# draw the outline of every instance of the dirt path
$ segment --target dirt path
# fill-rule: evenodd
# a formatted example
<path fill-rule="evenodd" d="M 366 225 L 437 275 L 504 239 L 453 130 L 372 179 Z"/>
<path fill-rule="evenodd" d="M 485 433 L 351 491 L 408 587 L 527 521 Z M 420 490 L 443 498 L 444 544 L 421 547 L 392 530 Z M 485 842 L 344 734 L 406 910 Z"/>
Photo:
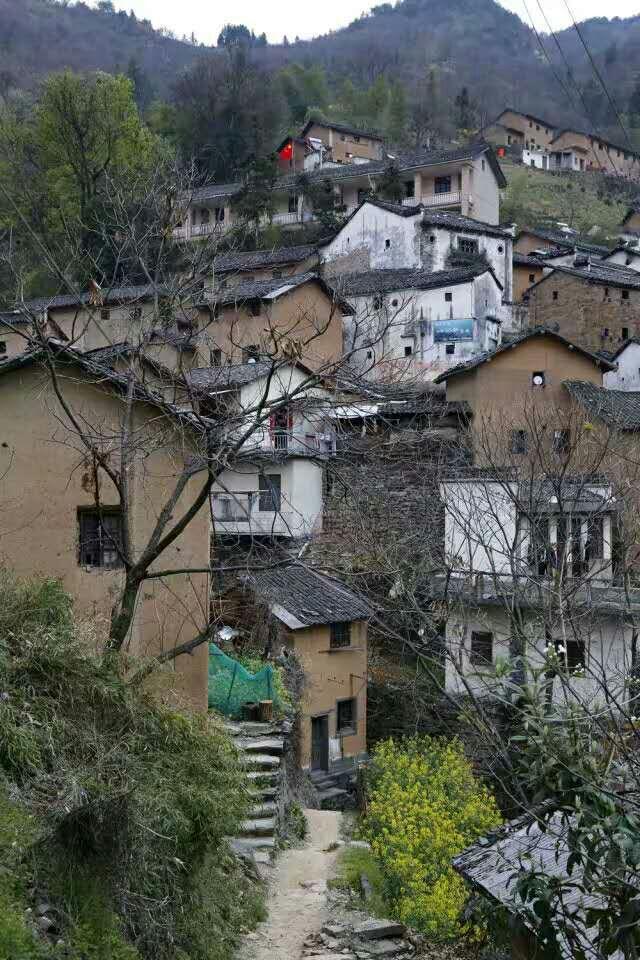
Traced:
<path fill-rule="evenodd" d="M 284 852 L 278 860 L 271 883 L 267 904 L 268 919 L 248 936 L 238 955 L 238 960 L 300 960 L 303 944 L 310 934 L 317 932 L 327 917 L 325 897 L 327 879 L 332 875 L 337 852 L 324 852 L 328 846 L 339 839 L 339 826 L 341 814 L 331 811 L 305 810 L 310 833 L 304 847 Z"/>

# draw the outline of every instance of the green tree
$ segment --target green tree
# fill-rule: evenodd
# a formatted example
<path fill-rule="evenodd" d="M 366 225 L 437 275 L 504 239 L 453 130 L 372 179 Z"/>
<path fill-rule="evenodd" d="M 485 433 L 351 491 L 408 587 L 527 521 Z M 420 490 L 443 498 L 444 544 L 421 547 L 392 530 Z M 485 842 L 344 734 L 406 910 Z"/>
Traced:
<path fill-rule="evenodd" d="M 468 131 L 475 125 L 476 107 L 469 95 L 468 88 L 464 86 L 456 97 L 454 103 L 454 120 L 456 127 L 459 131 Z"/>
<path fill-rule="evenodd" d="M 255 35 L 244 24 L 226 24 L 221 31 L 217 40 L 217 46 L 222 47 L 229 47 L 241 45 L 252 46 L 255 41 Z"/>
<path fill-rule="evenodd" d="M 405 90 L 400 82 L 394 82 L 390 87 L 386 122 L 385 126 L 387 135 L 390 141 L 394 144 L 400 144 L 405 140 L 407 131 L 408 113 L 407 100 Z"/>

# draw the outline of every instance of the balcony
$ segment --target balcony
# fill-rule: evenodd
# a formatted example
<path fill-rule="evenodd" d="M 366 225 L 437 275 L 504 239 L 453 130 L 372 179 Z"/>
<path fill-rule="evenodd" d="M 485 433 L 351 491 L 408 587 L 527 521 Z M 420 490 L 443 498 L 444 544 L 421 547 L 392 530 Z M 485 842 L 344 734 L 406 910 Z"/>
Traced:
<path fill-rule="evenodd" d="M 437 193 L 415 197 L 404 198 L 402 202 L 404 206 L 415 206 L 420 203 L 426 207 L 433 207 L 456 206 L 461 205 L 462 201 L 462 191 L 449 192 Z"/>
<path fill-rule="evenodd" d="M 257 491 L 243 491 L 241 492 L 215 493 L 211 496 L 212 514 L 215 526 L 215 532 L 219 535 L 230 535 L 299 536 L 300 518 L 294 518 L 293 511 L 278 509 L 270 500 L 270 494 Z M 270 507 L 262 510 L 261 507 Z"/>
<path fill-rule="evenodd" d="M 332 434 L 308 433 L 303 433 L 284 430 L 274 430 L 260 446 L 260 449 L 279 453 L 316 455 L 320 454 L 329 455 L 335 453 L 335 440 Z"/>

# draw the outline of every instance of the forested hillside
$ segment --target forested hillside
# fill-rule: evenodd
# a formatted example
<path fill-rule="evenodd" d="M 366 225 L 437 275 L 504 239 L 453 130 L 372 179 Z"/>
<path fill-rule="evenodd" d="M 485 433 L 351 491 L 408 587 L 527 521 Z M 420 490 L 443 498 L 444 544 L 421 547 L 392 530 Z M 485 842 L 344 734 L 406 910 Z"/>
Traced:
<path fill-rule="evenodd" d="M 125 73 L 133 83 L 136 102 L 150 128 L 172 144 L 183 158 L 195 160 L 201 176 L 234 180 L 255 160 L 270 153 L 284 134 L 297 128 L 310 110 L 381 130 L 393 149 L 463 138 L 474 133 L 508 104 L 549 118 L 551 122 L 592 129 L 616 141 L 630 140 L 640 149 L 640 84 L 633 69 L 640 52 L 640 18 L 590 20 L 581 25 L 582 37 L 594 59 L 591 64 L 576 29 L 540 38 L 517 16 L 491 0 L 406 0 L 379 4 L 347 26 L 307 42 L 285 37 L 277 45 L 253 34 L 251 24 L 226 26 L 214 47 L 199 46 L 195 37 L 179 39 L 130 13 L 118 12 L 110 0 L 101 0 L 96 9 L 66 0 L 0 0 L 0 101 L 27 113 L 39 81 L 52 72 L 63 70 Z M 613 106 L 596 75 L 596 69 L 616 101 Z"/>

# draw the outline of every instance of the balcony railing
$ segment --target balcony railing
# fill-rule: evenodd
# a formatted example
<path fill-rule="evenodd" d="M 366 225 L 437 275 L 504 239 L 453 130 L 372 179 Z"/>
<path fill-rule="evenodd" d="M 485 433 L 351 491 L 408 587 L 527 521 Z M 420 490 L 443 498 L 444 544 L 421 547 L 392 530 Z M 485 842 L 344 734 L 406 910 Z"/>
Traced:
<path fill-rule="evenodd" d="M 259 496 L 258 491 L 245 492 L 213 494 L 212 500 L 213 519 L 219 522 L 249 523 Z"/>
<path fill-rule="evenodd" d="M 284 430 L 276 430 L 269 435 L 260 448 L 281 452 L 304 454 L 322 454 L 329 455 L 335 452 L 335 438 L 330 434 L 310 433 L 306 434 Z"/>
<path fill-rule="evenodd" d="M 436 193 L 414 197 L 404 198 L 402 202 L 406 206 L 415 206 L 420 203 L 428 207 L 447 206 L 460 204 L 462 200 L 462 191 L 452 191 L 454 192 Z"/>
<path fill-rule="evenodd" d="M 213 519 L 218 533 L 223 534 L 254 535 L 273 535 L 289 537 L 299 535 L 302 518 L 289 509 L 283 510 L 284 502 L 279 506 L 271 500 L 270 492 L 244 491 L 243 492 L 213 493 L 211 499 Z"/>

